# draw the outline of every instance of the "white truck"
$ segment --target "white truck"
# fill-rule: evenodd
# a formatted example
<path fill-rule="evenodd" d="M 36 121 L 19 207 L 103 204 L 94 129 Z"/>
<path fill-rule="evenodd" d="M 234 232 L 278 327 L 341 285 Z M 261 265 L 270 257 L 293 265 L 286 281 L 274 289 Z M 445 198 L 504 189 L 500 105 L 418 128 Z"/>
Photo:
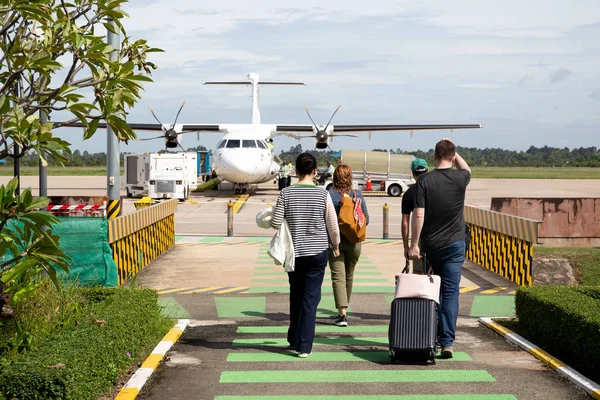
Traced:
<path fill-rule="evenodd" d="M 195 190 L 198 184 L 197 171 L 197 152 L 164 152 L 160 153 L 126 154 L 124 158 L 124 176 L 122 180 L 127 197 L 140 196 L 145 196 L 155 199 L 171 199 L 176 198 L 183 202 L 188 198 L 191 190 Z"/>
<path fill-rule="evenodd" d="M 353 150 L 342 150 L 340 158 L 343 164 L 349 165 L 352 169 L 353 173 L 353 187 L 365 193 L 369 193 L 366 189 L 368 179 L 370 176 L 372 187 L 372 193 L 377 194 L 386 194 L 393 197 L 401 196 L 408 188 L 408 186 L 415 183 L 412 177 L 411 166 L 413 155 L 392 154 L 388 152 L 380 152 Z M 331 177 L 324 184 L 325 188 L 329 189 L 333 182 Z"/>

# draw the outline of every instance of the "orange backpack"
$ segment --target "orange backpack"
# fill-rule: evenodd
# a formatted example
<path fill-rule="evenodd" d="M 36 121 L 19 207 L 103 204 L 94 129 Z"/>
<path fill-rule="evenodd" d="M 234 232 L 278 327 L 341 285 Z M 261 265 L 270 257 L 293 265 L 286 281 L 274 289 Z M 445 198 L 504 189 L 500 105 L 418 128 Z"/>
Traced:
<path fill-rule="evenodd" d="M 352 198 L 345 196 L 345 192 L 341 193 L 342 198 L 338 220 L 340 232 L 344 237 L 352 243 L 358 243 L 364 241 L 366 238 L 366 217 L 363 215 L 363 222 L 361 227 L 358 220 L 360 218 L 355 214 L 355 210 L 358 206 L 361 209 L 356 211 L 362 216 L 362 208 L 360 204 L 360 199 L 357 199 L 356 195 L 356 191 L 354 191 L 354 197 Z"/>

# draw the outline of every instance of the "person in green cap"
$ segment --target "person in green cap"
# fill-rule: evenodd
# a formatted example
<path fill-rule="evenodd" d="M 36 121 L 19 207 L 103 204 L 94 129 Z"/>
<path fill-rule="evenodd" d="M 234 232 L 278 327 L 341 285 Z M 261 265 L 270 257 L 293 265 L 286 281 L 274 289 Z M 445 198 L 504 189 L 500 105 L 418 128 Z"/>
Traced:
<path fill-rule="evenodd" d="M 408 189 L 403 196 L 401 208 L 402 216 L 402 224 L 401 229 L 404 248 L 404 256 L 408 261 L 408 254 L 410 246 L 408 238 L 409 236 L 409 231 L 411 214 L 414 208 L 416 188 L 417 184 L 413 184 Z M 424 159 L 416 158 L 412 162 L 411 167 L 412 175 L 416 182 L 422 175 L 428 172 L 428 164 Z M 413 273 L 417 272 L 423 274 L 428 272 L 424 270 L 422 260 L 413 260 Z"/>

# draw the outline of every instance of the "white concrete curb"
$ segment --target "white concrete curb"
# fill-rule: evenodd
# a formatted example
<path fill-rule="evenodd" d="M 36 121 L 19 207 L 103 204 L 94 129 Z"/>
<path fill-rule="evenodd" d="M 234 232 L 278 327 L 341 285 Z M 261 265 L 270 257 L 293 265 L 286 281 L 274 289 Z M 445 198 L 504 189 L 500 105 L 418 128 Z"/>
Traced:
<path fill-rule="evenodd" d="M 165 355 L 179 338 L 190 322 L 188 319 L 180 319 L 174 327 L 168 332 L 126 384 L 119 392 L 114 400 L 132 400 L 138 395 L 144 385 L 163 359 Z"/>
<path fill-rule="evenodd" d="M 490 318 L 479 318 L 480 323 L 504 337 L 508 341 L 526 351 L 553 369 L 560 375 L 567 379 L 574 384 L 584 390 L 595 399 L 600 399 L 600 385 L 582 375 L 575 370 L 543 350 L 528 340 L 497 323 Z"/>

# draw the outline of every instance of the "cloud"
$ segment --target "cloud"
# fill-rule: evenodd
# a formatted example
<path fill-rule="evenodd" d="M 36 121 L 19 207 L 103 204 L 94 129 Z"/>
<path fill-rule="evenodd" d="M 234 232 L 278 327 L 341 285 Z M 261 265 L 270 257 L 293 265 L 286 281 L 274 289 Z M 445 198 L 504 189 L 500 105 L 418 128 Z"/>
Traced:
<path fill-rule="evenodd" d="M 550 78 L 550 82 L 553 83 L 557 83 L 564 80 L 572 74 L 570 71 L 564 68 L 561 68 L 550 72 L 549 76 Z"/>
<path fill-rule="evenodd" d="M 529 75 L 526 75 L 517 82 L 518 86 L 523 86 L 528 79 L 529 77 Z"/>
<path fill-rule="evenodd" d="M 495 84 L 491 83 L 480 83 L 478 84 L 460 84 L 456 86 L 463 88 L 478 89 L 499 89 L 504 87 L 504 85 Z"/>
<path fill-rule="evenodd" d="M 590 96 L 592 98 L 596 100 L 600 101 L 600 89 L 598 89 L 594 91 Z"/>

